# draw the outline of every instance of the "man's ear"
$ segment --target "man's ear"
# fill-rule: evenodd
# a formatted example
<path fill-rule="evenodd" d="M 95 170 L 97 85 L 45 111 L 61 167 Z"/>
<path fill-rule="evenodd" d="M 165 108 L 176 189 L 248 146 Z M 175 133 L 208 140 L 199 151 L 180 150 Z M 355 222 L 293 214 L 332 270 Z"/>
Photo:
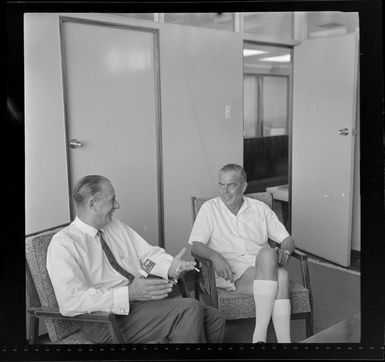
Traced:
<path fill-rule="evenodd" d="M 247 186 L 247 182 L 245 180 L 243 187 L 243 194 L 246 190 Z"/>
<path fill-rule="evenodd" d="M 87 205 L 88 209 L 95 211 L 96 207 L 97 207 L 95 198 L 91 197 L 88 201 Z"/>

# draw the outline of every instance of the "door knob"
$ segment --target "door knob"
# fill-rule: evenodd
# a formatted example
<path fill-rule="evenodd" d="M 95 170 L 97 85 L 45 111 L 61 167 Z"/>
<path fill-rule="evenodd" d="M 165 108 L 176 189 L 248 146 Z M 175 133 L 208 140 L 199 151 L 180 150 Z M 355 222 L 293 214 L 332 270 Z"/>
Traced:
<path fill-rule="evenodd" d="M 82 147 L 82 143 L 77 140 L 78 139 L 71 139 L 69 142 L 70 149 L 71 148 L 75 149 L 81 147 Z"/>
<path fill-rule="evenodd" d="M 349 132 L 348 128 L 344 128 L 342 129 L 341 129 L 337 132 L 341 135 L 348 135 L 349 133 Z"/>

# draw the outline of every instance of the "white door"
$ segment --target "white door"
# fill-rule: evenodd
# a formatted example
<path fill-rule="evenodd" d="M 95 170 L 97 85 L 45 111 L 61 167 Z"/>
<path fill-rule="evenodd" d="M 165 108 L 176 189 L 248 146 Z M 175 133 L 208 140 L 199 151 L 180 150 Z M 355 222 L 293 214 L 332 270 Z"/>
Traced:
<path fill-rule="evenodd" d="M 114 215 L 132 227 L 149 242 L 155 245 L 159 244 L 158 215 L 157 169 L 157 138 L 156 127 L 157 123 L 156 98 L 156 71 L 154 55 L 154 33 L 105 24 L 70 21 L 62 22 L 63 77 L 65 90 L 67 137 L 70 182 L 71 189 L 75 181 L 86 174 L 100 174 L 109 178 L 113 183 L 121 208 Z M 68 147 L 70 139 L 79 141 L 82 146 L 75 148 Z"/>
<path fill-rule="evenodd" d="M 353 165 L 357 82 L 357 46 L 356 33 L 306 40 L 299 46 L 294 48 L 293 108 L 292 143 L 292 233 L 298 248 L 344 266 L 350 266 L 352 218 Z"/>

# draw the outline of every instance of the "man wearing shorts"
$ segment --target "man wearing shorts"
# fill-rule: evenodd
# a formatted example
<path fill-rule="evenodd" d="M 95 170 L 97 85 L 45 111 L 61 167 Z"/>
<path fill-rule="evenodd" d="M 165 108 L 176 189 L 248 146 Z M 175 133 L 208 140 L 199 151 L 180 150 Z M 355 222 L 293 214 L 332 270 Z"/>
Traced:
<path fill-rule="evenodd" d="M 289 279 L 287 271 L 281 268 L 288 260 L 295 247 L 294 241 L 276 215 L 265 203 L 243 196 L 247 186 L 247 174 L 241 166 L 234 164 L 227 164 L 219 171 L 219 197 L 209 200 L 203 204 L 196 218 L 189 240 L 193 252 L 199 256 L 209 258 L 213 263 L 215 269 L 217 286 L 238 293 L 253 294 L 256 307 L 256 324 L 252 339 L 253 343 L 266 342 L 267 329 L 271 317 L 272 319 L 278 343 L 290 343 L 290 315 L 291 307 L 289 297 Z M 268 243 L 269 238 L 281 246 L 275 249 L 271 248 Z"/>

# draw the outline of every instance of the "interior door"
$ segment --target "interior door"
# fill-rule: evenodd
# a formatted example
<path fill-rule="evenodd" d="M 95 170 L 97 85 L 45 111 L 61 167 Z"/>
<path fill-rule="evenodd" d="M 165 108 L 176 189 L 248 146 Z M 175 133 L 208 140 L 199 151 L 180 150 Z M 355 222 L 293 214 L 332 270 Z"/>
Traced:
<path fill-rule="evenodd" d="M 292 233 L 298 248 L 344 266 L 350 266 L 352 219 L 352 203 L 355 121 L 357 82 L 357 44 L 355 33 L 307 40 L 294 49 L 293 111 L 292 146 Z"/>
<path fill-rule="evenodd" d="M 150 243 L 157 245 L 160 240 L 158 222 L 157 141 L 156 72 L 154 50 L 154 33 L 108 24 L 71 20 L 66 20 L 61 23 L 61 32 L 65 93 L 70 188 L 81 177 L 88 174 L 100 174 L 109 178 L 114 186 L 121 209 L 115 213 L 118 218 L 133 228 Z"/>

